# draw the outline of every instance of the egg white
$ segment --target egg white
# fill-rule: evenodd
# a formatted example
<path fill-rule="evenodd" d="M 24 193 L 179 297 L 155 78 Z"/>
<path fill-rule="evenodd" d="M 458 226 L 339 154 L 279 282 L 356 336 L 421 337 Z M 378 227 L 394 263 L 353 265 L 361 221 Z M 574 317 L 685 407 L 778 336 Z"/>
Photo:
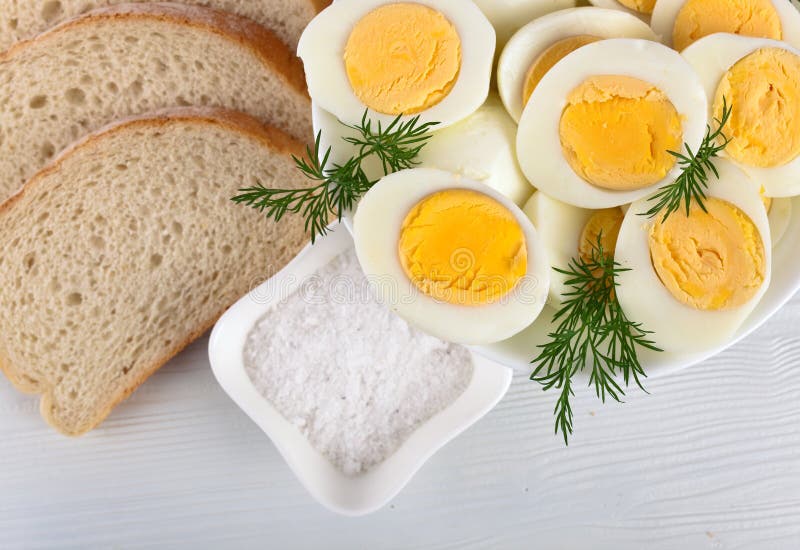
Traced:
<path fill-rule="evenodd" d="M 633 204 L 624 219 L 617 243 L 615 259 L 623 268 L 628 269 L 617 276 L 617 298 L 630 321 L 641 323 L 644 329 L 653 331 L 652 338 L 657 346 L 669 352 L 700 352 L 725 344 L 733 339 L 737 330 L 756 306 L 769 286 L 772 268 L 770 226 L 760 194 L 760 187 L 735 165 L 721 159 L 717 164 L 720 175 L 719 181 L 712 178 L 706 195 L 727 201 L 742 210 L 753 221 L 763 239 L 766 265 L 765 280 L 758 292 L 749 302 L 737 308 L 719 311 L 702 311 L 679 302 L 661 282 L 651 260 L 648 233 L 655 220 L 642 215 L 652 206 L 652 202 L 644 199 Z"/>
<path fill-rule="evenodd" d="M 447 341 L 465 344 L 488 344 L 508 338 L 524 329 L 535 320 L 545 305 L 550 283 L 550 263 L 537 232 L 533 225 L 516 205 L 500 193 L 483 184 L 440 170 L 425 168 L 416 168 L 395 173 L 383 178 L 360 201 L 353 220 L 355 248 L 360 264 L 372 285 L 378 301 L 391 309 L 408 322 L 426 332 Z M 437 300 L 421 292 L 406 276 L 399 259 L 398 246 L 402 224 L 409 211 L 420 201 L 431 194 L 448 189 L 468 189 L 482 193 L 496 200 L 514 214 L 525 236 L 528 260 L 527 274 L 509 293 L 496 303 L 471 306 L 460 306 Z"/>
<path fill-rule="evenodd" d="M 570 8 L 575 8 L 576 0 L 474 0 L 495 28 L 497 35 L 497 45 L 500 50 L 516 30 L 526 23 L 555 11 Z"/>
<path fill-rule="evenodd" d="M 719 33 L 702 38 L 684 50 L 681 55 L 693 66 L 699 77 L 709 99 L 709 116 L 713 116 L 713 101 L 720 82 L 730 68 L 743 58 L 757 50 L 764 48 L 780 48 L 800 56 L 800 51 L 782 42 L 766 39 L 752 38 L 729 34 Z M 800 194 L 800 155 L 786 164 L 769 168 L 756 167 L 740 164 L 740 167 L 759 183 L 764 186 L 766 196 L 775 197 L 786 197 Z M 721 156 L 726 156 L 724 150 Z"/>
<path fill-rule="evenodd" d="M 671 47 L 673 46 L 673 31 L 677 17 L 686 0 L 658 0 L 651 17 L 651 26 L 662 42 Z M 800 47 L 800 12 L 787 0 L 770 0 L 775 8 L 781 22 L 783 36 L 782 40 L 796 47 Z"/>
<path fill-rule="evenodd" d="M 582 47 L 566 56 L 547 73 L 534 91 L 520 119 L 517 137 L 517 154 L 522 170 L 534 186 L 555 198 L 578 207 L 596 209 L 618 206 L 635 201 L 651 193 L 654 189 L 674 180 L 682 170 L 677 164 L 662 180 L 647 188 L 629 191 L 613 191 L 594 186 L 575 173 L 563 154 L 559 134 L 560 121 L 569 93 L 587 79 L 596 75 L 620 75 L 634 77 L 653 84 L 665 93 L 683 119 L 683 141 L 696 151 L 705 136 L 708 102 L 702 84 L 692 68 L 678 53 L 658 43 L 639 39 L 620 38 L 600 41 Z"/>
<path fill-rule="evenodd" d="M 623 37 L 655 40 L 656 38 L 649 26 L 638 18 L 621 11 L 598 8 L 583 7 L 556 12 L 537 19 L 526 25 L 514 34 L 500 56 L 497 72 L 498 89 L 504 104 L 510 115 L 518 122 L 523 112 L 523 91 L 528 71 L 535 60 L 550 46 L 560 40 L 579 35 L 590 35 L 602 38 L 614 38 Z"/>
<path fill-rule="evenodd" d="M 523 207 L 523 211 L 533 223 L 547 252 L 552 268 L 568 269 L 572 259 L 578 256 L 580 242 L 583 230 L 592 215 L 593 211 L 572 206 L 552 198 L 538 190 Z M 551 276 L 549 299 L 551 304 L 558 304 L 562 302 L 564 293 L 568 290 L 566 283 L 567 277 L 553 269 Z"/>
<path fill-rule="evenodd" d="M 523 174 L 516 159 L 515 143 L 517 126 L 505 110 L 496 95 L 491 94 L 484 105 L 466 119 L 454 125 L 434 133 L 417 158 L 420 167 L 437 168 L 481 182 L 502 193 L 520 206 L 529 198 L 534 190 Z"/>
<path fill-rule="evenodd" d="M 318 105 L 346 124 L 355 124 L 361 121 L 366 107 L 355 94 L 350 84 L 343 61 L 346 44 L 354 26 L 365 16 L 380 6 L 395 3 L 387 0 L 337 0 L 314 18 L 305 29 L 298 44 L 298 54 L 304 63 L 309 94 Z M 488 96 L 495 48 L 495 30 L 478 7 L 470 0 L 414 0 L 414 3 L 425 5 L 440 12 L 454 25 L 461 39 L 462 64 L 456 81 L 448 95 L 435 105 L 417 114 L 422 122 L 439 122 L 438 128 L 443 128 L 467 117 L 481 106 Z M 368 115 L 371 120 L 387 124 L 397 117 L 369 110 Z"/>
<path fill-rule="evenodd" d="M 649 22 L 650 16 L 646 14 L 631 9 L 615 0 L 589 0 L 589 3 L 600 8 L 612 9 L 615 10 L 630 14 L 644 21 Z"/>
<path fill-rule="evenodd" d="M 768 214 L 773 249 L 780 243 L 788 230 L 793 212 L 792 199 L 787 197 L 780 197 L 772 199 L 772 204 Z"/>

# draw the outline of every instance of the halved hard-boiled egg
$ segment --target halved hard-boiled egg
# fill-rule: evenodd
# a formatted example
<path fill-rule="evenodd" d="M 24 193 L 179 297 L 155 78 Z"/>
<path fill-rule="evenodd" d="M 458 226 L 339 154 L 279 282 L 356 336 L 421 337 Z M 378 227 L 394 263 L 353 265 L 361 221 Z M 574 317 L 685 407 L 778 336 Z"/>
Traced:
<path fill-rule="evenodd" d="M 656 4 L 656 0 L 589 0 L 592 5 L 603 8 L 619 10 L 636 16 L 644 20 L 648 20 L 653 12 Z"/>
<path fill-rule="evenodd" d="M 535 187 L 564 202 L 584 208 L 597 209 L 619 206 L 639 199 L 658 187 L 675 179 L 681 170 L 670 151 L 683 151 L 684 143 L 695 151 L 703 140 L 707 118 L 707 99 L 701 83 L 691 66 L 676 52 L 658 43 L 637 39 L 611 39 L 588 44 L 569 54 L 552 68 L 539 82 L 523 112 L 517 133 L 517 154 L 522 170 Z"/>
<path fill-rule="evenodd" d="M 511 36 L 521 27 L 527 23 L 552 12 L 569 8 L 574 8 L 577 0 L 474 0 L 495 28 L 497 35 L 497 46 L 500 51 Z"/>
<path fill-rule="evenodd" d="M 585 7 L 556 12 L 535 20 L 520 29 L 509 41 L 501 55 L 497 71 L 499 92 L 506 108 L 515 121 L 519 121 L 525 105 L 539 82 L 554 65 L 568 54 L 585 45 L 602 39 L 624 37 L 655 40 L 655 36 L 650 27 L 638 18 L 620 11 Z"/>
<path fill-rule="evenodd" d="M 764 187 L 766 196 L 782 197 L 800 194 L 800 51 L 782 42 L 724 34 L 717 34 L 701 39 L 682 53 L 699 75 L 708 96 L 711 100 L 710 111 L 715 118 L 721 118 L 724 103 L 733 109 L 724 131 L 731 141 L 722 153 L 735 162 Z"/>
<path fill-rule="evenodd" d="M 658 0 L 652 13 L 651 26 L 664 43 L 680 51 L 703 37 L 717 33 L 729 33 L 746 36 L 782 40 L 800 48 L 800 14 L 788 0 Z"/>
<path fill-rule="evenodd" d="M 517 127 L 506 111 L 496 95 L 491 93 L 485 104 L 463 121 L 440 131 L 435 132 L 417 157 L 420 167 L 437 168 L 481 182 L 502 193 L 520 207 L 530 197 L 534 190 L 525 177 L 520 168 L 516 157 L 515 144 Z"/>
<path fill-rule="evenodd" d="M 769 285 L 771 274 L 771 242 L 769 222 L 757 185 L 733 163 L 721 159 L 716 165 L 721 178 L 711 180 L 704 204 L 706 211 L 693 202 L 688 217 L 682 208 L 665 219 L 660 215 L 652 219 L 642 216 L 653 204 L 645 199 L 633 204 L 626 215 L 617 242 L 615 258 L 625 270 L 617 276 L 617 298 L 627 317 L 653 332 L 652 338 L 664 351 L 689 352 L 708 350 L 728 342 L 758 303 Z"/>
<path fill-rule="evenodd" d="M 523 210 L 534 224 L 553 267 L 559 269 L 568 269 L 573 259 L 580 259 L 588 262 L 592 262 L 593 252 L 599 241 L 606 256 L 613 258 L 617 239 L 625 213 L 620 207 L 597 210 L 589 210 L 576 207 L 552 198 L 538 190 L 525 205 Z M 551 303 L 557 304 L 563 302 L 565 293 L 570 290 L 566 284 L 567 276 L 555 270 L 551 273 L 550 296 Z"/>
<path fill-rule="evenodd" d="M 379 301 L 410 323 L 431 334 L 448 341 L 466 344 L 488 344 L 511 337 L 532 323 L 544 307 L 549 287 L 549 260 L 533 225 L 516 205 L 500 193 L 480 183 L 441 170 L 419 168 L 397 172 L 383 178 L 361 199 L 354 217 L 354 238 L 357 255 Z"/>
<path fill-rule="evenodd" d="M 372 120 L 388 122 L 400 115 L 419 115 L 424 122 L 439 122 L 441 128 L 463 119 L 480 107 L 488 95 L 495 47 L 495 32 L 488 20 L 471 0 L 417 0 L 410 2 L 379 0 L 338 0 L 313 19 L 301 36 L 297 51 L 305 64 L 309 93 L 319 106 L 347 124 L 359 123 L 366 108 Z"/>

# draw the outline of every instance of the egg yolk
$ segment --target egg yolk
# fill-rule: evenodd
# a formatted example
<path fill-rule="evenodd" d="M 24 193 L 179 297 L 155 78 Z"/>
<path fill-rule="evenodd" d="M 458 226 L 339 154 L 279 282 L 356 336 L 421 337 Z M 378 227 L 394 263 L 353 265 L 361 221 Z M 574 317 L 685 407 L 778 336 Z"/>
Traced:
<path fill-rule="evenodd" d="M 722 116 L 724 98 L 733 109 L 725 133 L 732 140 L 726 148 L 726 154 L 742 164 L 765 168 L 780 166 L 789 163 L 800 155 L 800 56 L 781 48 L 762 48 L 741 59 L 723 76 L 717 89 L 714 101 L 714 113 L 717 118 Z"/>
<path fill-rule="evenodd" d="M 656 1 L 657 0 L 618 0 L 619 3 L 628 8 L 637 12 L 645 14 L 652 14 Z"/>
<path fill-rule="evenodd" d="M 647 82 L 627 76 L 604 76 L 590 77 L 570 93 L 560 121 L 560 137 L 563 154 L 575 173 L 591 184 L 610 190 L 634 190 L 650 186 L 662 180 L 675 165 L 676 160 L 667 150 L 680 150 L 682 142 L 682 119 L 669 99 L 660 89 Z"/>
<path fill-rule="evenodd" d="M 765 195 L 763 187 L 762 186 L 761 197 L 762 201 L 767 212 L 769 214 L 771 211 L 772 206 L 773 202 L 773 198 Z"/>
<path fill-rule="evenodd" d="M 557 63 L 569 54 L 581 47 L 593 42 L 600 41 L 599 37 L 588 35 L 577 35 L 557 41 L 541 53 L 532 64 L 526 76 L 523 91 L 523 105 L 527 103 L 536 87 L 547 72 Z"/>
<path fill-rule="evenodd" d="M 679 52 L 704 36 L 721 32 L 761 38 L 782 39 L 782 24 L 778 13 L 771 0 L 687 0 L 678 13 L 673 29 L 673 47 Z"/>
<path fill-rule="evenodd" d="M 685 211 L 678 211 L 669 216 L 666 221 L 660 219 L 654 223 L 649 232 L 649 245 L 652 263 L 661 281 L 671 294 L 680 302 L 695 309 L 709 311 L 735 308 L 745 304 L 755 296 L 765 280 L 766 262 L 763 241 L 757 228 L 750 218 L 730 202 L 710 197 L 705 203 L 707 213 L 694 203 L 687 218 Z"/>
<path fill-rule="evenodd" d="M 448 303 L 469 306 L 495 303 L 513 289 L 527 272 L 527 252 L 525 235 L 516 218 L 507 208 L 489 196 L 472 190 L 455 189 L 433 193 L 414 206 L 403 222 L 398 246 L 399 256 L 403 270 L 416 287 L 429 296 Z"/>
<path fill-rule="evenodd" d="M 578 247 L 580 258 L 586 262 L 591 262 L 599 241 L 605 257 L 610 258 L 614 257 L 617 240 L 624 217 L 622 209 L 617 207 L 597 211 L 593 213 L 582 230 Z"/>
<path fill-rule="evenodd" d="M 461 40 L 455 27 L 439 12 L 429 7 L 412 3 L 398 3 L 381 6 L 368 14 L 355 25 L 346 43 L 344 58 L 346 73 L 354 93 L 368 108 L 381 113 L 395 115 L 420 112 L 437 104 L 450 93 L 459 75 L 461 64 Z"/>

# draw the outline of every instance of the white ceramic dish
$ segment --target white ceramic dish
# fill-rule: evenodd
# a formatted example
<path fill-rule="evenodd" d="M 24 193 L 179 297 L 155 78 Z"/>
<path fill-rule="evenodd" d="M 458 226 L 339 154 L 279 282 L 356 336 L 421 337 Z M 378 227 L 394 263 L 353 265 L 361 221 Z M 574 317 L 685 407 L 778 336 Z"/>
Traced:
<path fill-rule="evenodd" d="M 684 354 L 676 353 L 660 353 L 644 350 L 640 357 L 648 377 L 656 377 L 686 368 L 714 356 L 736 343 L 761 326 L 800 289 L 800 255 L 796 252 L 800 244 L 800 196 L 792 199 L 792 216 L 783 237 L 773 250 L 773 272 L 770 286 L 759 304 L 741 327 L 732 340 L 724 345 L 711 348 L 699 353 Z M 487 346 L 478 346 L 471 348 L 478 354 L 515 369 L 530 370 L 530 360 L 536 356 L 539 345 L 545 342 L 551 325 L 552 311 L 546 308 L 534 324 L 511 339 Z M 332 160 L 342 163 L 353 154 L 350 145 L 340 139 L 346 135 L 345 128 L 331 115 L 312 104 L 312 110 L 315 132 L 322 131 L 324 149 L 333 146 Z M 368 175 L 375 178 L 379 175 L 372 171 Z M 352 229 L 350 220 L 346 218 L 345 223 Z"/>
<path fill-rule="evenodd" d="M 403 488 L 419 468 L 440 448 L 491 410 L 505 394 L 511 382 L 512 371 L 482 356 L 474 355 L 474 376 L 465 392 L 450 406 L 430 419 L 411 435 L 394 454 L 382 463 L 360 476 L 348 478 L 310 444 L 297 428 L 283 417 L 255 388 L 245 370 L 243 356 L 245 342 L 253 326 L 270 308 L 301 286 L 306 279 L 338 255 L 353 246 L 350 234 L 340 226 L 333 226 L 333 231 L 305 249 L 280 272 L 237 302 L 219 321 L 211 334 L 209 346 L 210 361 L 215 377 L 226 392 L 270 438 L 300 481 L 316 500 L 333 511 L 347 515 L 367 514 L 383 506 Z"/>

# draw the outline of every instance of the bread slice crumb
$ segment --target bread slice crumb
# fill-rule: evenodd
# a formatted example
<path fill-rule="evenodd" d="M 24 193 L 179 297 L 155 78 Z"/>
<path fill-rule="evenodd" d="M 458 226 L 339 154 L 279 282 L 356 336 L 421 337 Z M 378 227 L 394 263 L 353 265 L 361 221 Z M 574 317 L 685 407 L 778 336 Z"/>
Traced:
<path fill-rule="evenodd" d="M 0 367 L 19 390 L 41 394 L 41 413 L 49 423 L 64 434 L 79 435 L 95 427 L 147 377 L 197 337 L 204 333 L 232 303 L 286 264 L 306 242 L 302 220 L 288 216 L 277 225 L 254 210 L 231 202 L 238 189 L 256 183 L 285 186 L 299 181 L 290 154 L 302 154 L 303 143 L 244 114 L 212 108 L 184 108 L 122 121 L 99 131 L 71 147 L 0 208 L 0 281 Z"/>
<path fill-rule="evenodd" d="M 309 102 L 300 61 L 274 34 L 248 19 L 214 10 L 171 3 L 138 3 L 101 8 L 66 22 L 32 40 L 19 43 L 0 56 L 0 201 L 5 200 L 64 148 L 86 134 L 123 117 L 176 106 L 211 106 L 239 110 L 284 130 L 303 142 L 312 140 Z"/>

